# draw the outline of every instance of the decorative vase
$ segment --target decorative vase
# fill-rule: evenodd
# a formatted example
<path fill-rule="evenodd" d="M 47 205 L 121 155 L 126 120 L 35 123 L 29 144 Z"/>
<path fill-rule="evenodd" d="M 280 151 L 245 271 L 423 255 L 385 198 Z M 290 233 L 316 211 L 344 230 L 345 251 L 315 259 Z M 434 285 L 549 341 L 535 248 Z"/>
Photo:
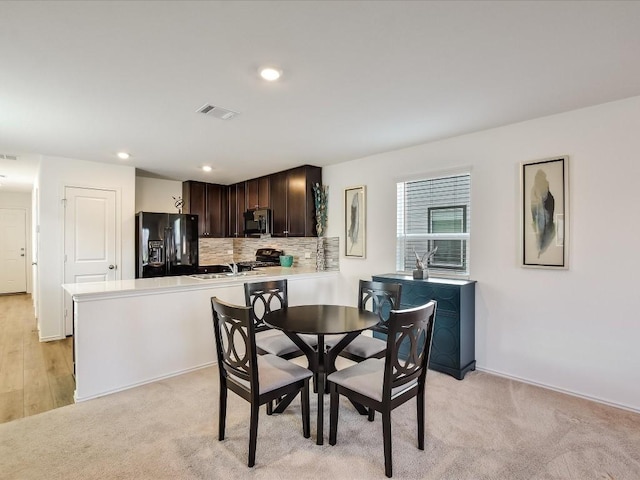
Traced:
<path fill-rule="evenodd" d="M 426 269 L 416 269 L 414 270 L 413 271 L 413 278 L 417 280 L 428 279 L 428 270 Z"/>
<path fill-rule="evenodd" d="M 314 197 L 316 223 L 316 233 L 318 237 L 323 237 L 326 233 L 328 197 L 328 186 L 316 183 L 312 186 Z"/>
<path fill-rule="evenodd" d="M 316 264 L 316 271 L 324 271 L 326 267 L 325 252 L 325 241 L 324 237 L 318 237 L 317 240 Z"/>

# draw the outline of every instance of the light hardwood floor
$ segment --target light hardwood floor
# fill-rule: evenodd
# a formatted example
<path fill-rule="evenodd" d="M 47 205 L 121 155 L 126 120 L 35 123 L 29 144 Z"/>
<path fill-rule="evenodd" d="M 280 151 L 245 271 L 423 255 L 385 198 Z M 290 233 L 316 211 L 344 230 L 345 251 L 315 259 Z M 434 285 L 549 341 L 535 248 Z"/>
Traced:
<path fill-rule="evenodd" d="M 25 294 L 0 296 L 0 423 L 36 414 L 73 403 L 73 395 L 75 388 L 72 361 L 72 338 L 50 342 L 39 342 L 31 295 Z"/>

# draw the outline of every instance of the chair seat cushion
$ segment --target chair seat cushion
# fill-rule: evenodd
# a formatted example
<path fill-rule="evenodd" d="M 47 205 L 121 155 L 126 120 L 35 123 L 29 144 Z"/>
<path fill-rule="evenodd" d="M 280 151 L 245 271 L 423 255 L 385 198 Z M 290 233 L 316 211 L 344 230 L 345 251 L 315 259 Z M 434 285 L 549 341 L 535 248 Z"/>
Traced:
<path fill-rule="evenodd" d="M 279 330 L 273 329 L 266 329 L 261 331 L 257 331 L 255 335 L 256 340 L 273 336 L 283 334 L 283 332 Z"/>
<path fill-rule="evenodd" d="M 267 354 L 267 355 L 258 356 L 258 374 L 260 390 L 260 394 L 265 393 L 304 379 L 310 378 L 313 375 L 311 371 L 294 363 L 274 355 Z"/>
<path fill-rule="evenodd" d="M 324 339 L 325 343 L 325 346 L 332 348 L 346 335 L 343 334 L 337 334 L 333 335 L 325 335 Z"/>
<path fill-rule="evenodd" d="M 306 343 L 310 346 L 313 347 L 317 346 L 318 342 L 318 340 L 317 335 L 307 334 L 299 334 L 299 337 Z"/>
<path fill-rule="evenodd" d="M 263 394 L 304 379 L 309 378 L 313 375 L 311 371 L 294 363 L 274 355 L 268 354 L 257 356 L 258 372 L 259 394 Z M 249 382 L 230 375 L 228 379 L 234 382 L 249 390 L 250 386 Z"/>
<path fill-rule="evenodd" d="M 261 350 L 270 354 L 280 356 L 287 355 L 300 350 L 295 343 L 281 331 L 276 331 L 276 334 L 266 336 L 256 337 L 256 347 Z"/>
<path fill-rule="evenodd" d="M 369 359 L 333 373 L 328 376 L 327 380 L 373 399 L 377 401 L 382 401 L 385 359 Z M 392 389 L 392 398 L 411 388 L 417 384 L 417 379 L 404 385 Z"/>
<path fill-rule="evenodd" d="M 270 354 L 281 356 L 287 355 L 295 352 L 299 350 L 298 346 L 283 332 L 278 330 L 273 330 L 269 331 L 261 332 L 261 335 L 256 335 L 256 346 L 261 350 Z M 300 335 L 303 341 L 313 347 L 313 346 L 317 345 L 317 337 L 312 335 Z"/>
<path fill-rule="evenodd" d="M 362 335 L 358 335 L 355 339 L 346 346 L 343 351 L 362 358 L 369 358 L 386 351 L 386 341 L 380 339 Z"/>

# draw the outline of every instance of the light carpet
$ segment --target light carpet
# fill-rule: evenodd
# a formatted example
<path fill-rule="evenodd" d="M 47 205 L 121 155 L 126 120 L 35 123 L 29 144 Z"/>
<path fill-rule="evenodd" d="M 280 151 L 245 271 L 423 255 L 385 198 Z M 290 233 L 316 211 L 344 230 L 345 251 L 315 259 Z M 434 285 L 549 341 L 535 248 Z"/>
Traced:
<path fill-rule="evenodd" d="M 385 479 L 380 414 L 371 424 L 342 397 L 337 446 L 328 445 L 328 396 L 325 396 L 325 446 L 315 445 L 316 396 L 311 397 L 312 439 L 302 437 L 299 398 L 281 415 L 267 416 L 261 408 L 255 468 L 247 468 L 249 404 L 233 394 L 229 394 L 226 440 L 217 441 L 218 395 L 217 367 L 213 367 L 0 425 L 0 478 L 21 480 L 38 479 L 318 479 Z M 415 399 L 396 409 L 392 415 L 392 432 L 394 479 L 513 479 L 640 480 L 640 415 L 484 373 L 472 372 L 462 381 L 430 370 L 427 377 L 427 419 L 425 451 L 417 450 Z"/>

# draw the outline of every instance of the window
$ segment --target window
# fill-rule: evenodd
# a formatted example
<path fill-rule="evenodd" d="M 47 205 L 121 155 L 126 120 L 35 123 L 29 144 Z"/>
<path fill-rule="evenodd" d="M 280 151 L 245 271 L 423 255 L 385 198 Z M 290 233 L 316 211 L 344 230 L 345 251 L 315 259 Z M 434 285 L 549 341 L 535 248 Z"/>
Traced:
<path fill-rule="evenodd" d="M 437 251 L 428 264 L 431 273 L 462 275 L 469 275 L 470 203 L 470 173 L 397 183 L 397 254 L 396 267 L 398 271 L 412 271 L 416 264 L 416 252 L 420 257 L 437 246 Z"/>

